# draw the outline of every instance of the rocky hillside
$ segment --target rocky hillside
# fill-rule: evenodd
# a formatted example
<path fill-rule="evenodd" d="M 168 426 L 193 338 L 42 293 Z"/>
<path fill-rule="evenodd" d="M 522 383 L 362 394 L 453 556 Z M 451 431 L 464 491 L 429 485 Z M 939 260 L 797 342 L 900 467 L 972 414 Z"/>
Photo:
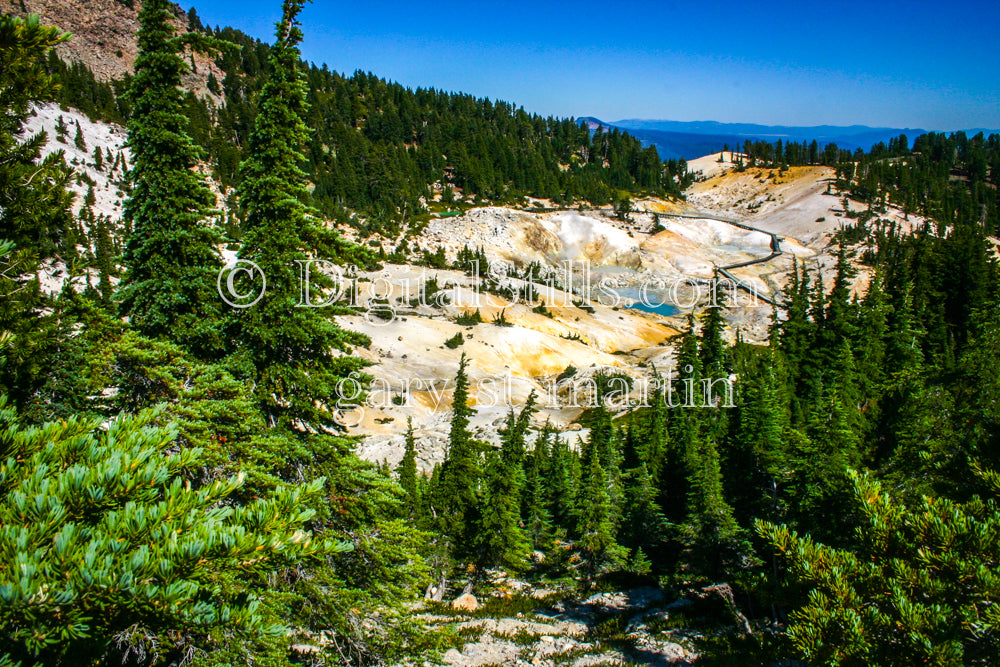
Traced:
<path fill-rule="evenodd" d="M 581 598 L 568 595 L 558 588 L 532 588 L 523 582 L 502 578 L 481 600 L 466 593 L 449 603 L 437 604 L 429 603 L 426 618 L 432 625 L 451 624 L 463 642 L 443 655 L 443 663 L 457 667 L 479 667 L 497 665 L 597 667 L 603 665 L 695 665 L 705 633 L 722 634 L 745 627 L 746 621 L 737 610 L 730 587 L 726 585 L 711 586 L 675 600 L 667 599 L 659 588 L 645 587 L 595 593 Z"/>
<path fill-rule="evenodd" d="M 72 34 L 73 39 L 57 47 L 57 53 L 65 60 L 83 62 L 100 82 L 120 80 L 131 73 L 137 50 L 135 35 L 138 25 L 138 11 L 141 7 L 141 0 L 90 0 L 83 2 L 60 0 L 0 0 L 0 11 L 17 15 L 35 14 L 40 16 L 42 23 L 56 26 Z M 221 78 L 221 72 L 212 60 L 200 54 L 193 54 L 194 69 L 186 75 L 185 86 L 200 96 L 218 100 L 205 86 L 210 72 Z M 175 4 L 176 22 L 179 28 L 185 28 L 188 23 L 186 12 Z"/>
<path fill-rule="evenodd" d="M 794 169 L 778 179 L 760 170 L 735 173 L 731 165 L 711 156 L 692 163 L 705 177 L 689 189 L 687 202 L 647 198 L 634 201 L 634 211 L 624 219 L 607 209 L 539 210 L 492 206 L 474 208 L 459 216 L 433 218 L 411 237 L 411 260 L 442 248 L 449 263 L 465 248 L 481 249 L 490 263 L 520 270 L 531 262 L 556 276 L 573 266 L 573 278 L 554 286 L 536 277 L 534 302 L 483 291 L 483 282 L 460 271 L 397 263 L 360 277 L 361 294 L 391 302 L 398 317 L 390 322 L 368 313 L 340 317 L 341 324 L 369 335 L 372 347 L 357 351 L 373 364 L 370 371 L 379 384 L 352 431 L 365 436 L 360 453 L 371 460 L 399 461 L 408 416 L 416 423 L 422 468 L 429 469 L 444 457 L 453 379 L 462 353 L 469 355 L 474 397 L 481 401 L 471 425 L 479 437 L 494 441 L 510 404 L 522 403 L 532 391 L 542 398 L 538 420 L 562 427 L 571 443 L 588 432 L 577 422 L 586 410 L 569 400 L 584 393 L 599 373 L 622 373 L 635 381 L 672 367 L 674 338 L 686 325 L 686 314 L 701 307 L 695 293 L 717 268 L 768 256 L 769 236 L 721 221 L 697 217 L 699 209 L 738 218 L 780 236 L 783 254 L 767 262 L 734 269 L 733 274 L 765 296 L 779 293 L 793 258 L 832 265 L 831 237 L 845 223 L 841 199 L 826 194 L 827 172 L 822 169 Z M 47 104 L 36 109 L 28 125 L 28 132 L 46 131 L 46 154 L 60 150 L 77 177 L 72 182 L 78 213 L 92 191 L 91 213 L 109 218 L 117 228 L 126 191 L 120 162 L 130 160 L 122 126 L 93 121 L 74 110 Z M 738 332 L 747 340 L 765 341 L 772 310 L 765 302 L 745 303 L 728 311 L 730 339 Z M 640 307 L 643 287 L 648 297 L 671 306 L 652 313 Z M 414 298 L 431 284 L 445 296 L 414 303 Z M 59 267 L 53 266 L 44 279 L 54 292 L 61 285 Z M 471 324 L 460 319 L 477 311 L 484 322 Z M 508 282 L 523 293 L 525 281 L 514 278 Z M 593 288 L 589 298 L 580 291 L 584 283 Z M 383 238 L 385 251 L 392 252 L 392 243 Z M 104 156 L 98 169 L 95 148 Z M 226 207 L 218 187 L 218 206 Z M 748 200 L 761 205 L 746 209 Z"/>

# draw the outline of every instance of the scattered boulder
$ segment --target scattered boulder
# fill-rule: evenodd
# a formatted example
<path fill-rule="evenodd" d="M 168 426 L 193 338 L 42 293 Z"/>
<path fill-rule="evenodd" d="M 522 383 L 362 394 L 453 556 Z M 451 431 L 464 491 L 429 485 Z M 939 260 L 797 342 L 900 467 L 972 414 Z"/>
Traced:
<path fill-rule="evenodd" d="M 453 609 L 457 610 L 470 612 L 475 611 L 479 608 L 479 604 L 477 598 L 470 593 L 465 593 L 454 600 L 451 605 Z"/>
<path fill-rule="evenodd" d="M 643 608 L 663 601 L 663 593 L 658 588 L 644 587 L 625 591 L 594 594 L 582 602 L 583 605 L 601 607 L 610 610 L 619 610 Z"/>
<path fill-rule="evenodd" d="M 317 646 L 305 644 L 294 644 L 290 646 L 290 650 L 294 653 L 301 655 L 316 655 L 321 652 L 321 648 Z"/>
<path fill-rule="evenodd" d="M 752 632 L 749 622 L 743 614 L 739 611 L 735 601 L 735 595 L 730 585 L 726 583 L 712 585 L 698 590 L 690 591 L 685 597 L 691 604 L 689 613 L 694 616 L 722 619 L 728 618 L 733 620 L 738 629 L 748 634 Z"/>

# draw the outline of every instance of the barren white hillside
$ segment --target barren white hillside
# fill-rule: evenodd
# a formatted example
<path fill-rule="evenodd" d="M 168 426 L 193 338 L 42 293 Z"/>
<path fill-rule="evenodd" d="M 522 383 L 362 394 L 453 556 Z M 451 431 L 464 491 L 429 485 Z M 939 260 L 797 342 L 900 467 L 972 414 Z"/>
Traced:
<path fill-rule="evenodd" d="M 131 154 L 125 145 L 126 137 L 125 129 L 118 125 L 92 121 L 85 115 L 73 109 L 62 109 L 56 104 L 50 103 L 34 107 L 25 127 L 25 137 L 45 131 L 47 139 L 42 151 L 43 157 L 62 151 L 66 162 L 80 178 L 73 179 L 68 187 L 76 196 L 74 203 L 74 213 L 79 211 L 88 189 L 87 178 L 94 183 L 95 202 L 93 209 L 95 215 L 104 215 L 116 220 L 121 216 L 124 194 L 122 183 L 124 177 L 121 167 L 113 168 L 116 156 L 124 157 L 127 164 L 131 164 Z M 99 170 L 95 168 L 94 151 L 99 146 L 105 154 L 103 169 Z M 81 129 L 84 140 L 84 148 L 78 148 L 75 144 L 77 123 Z M 66 128 L 66 134 L 60 139 L 57 129 L 60 117 Z M 110 163 L 106 158 L 108 153 L 112 156 Z"/>
<path fill-rule="evenodd" d="M 663 230 L 653 234 L 654 220 L 652 213 L 634 213 L 630 222 L 624 222 L 603 211 L 569 211 L 554 213 L 535 213 L 500 207 L 473 209 L 458 217 L 431 220 L 418 240 L 419 245 L 428 250 L 443 246 L 449 259 L 453 259 L 462 247 L 482 248 L 489 260 L 523 265 L 534 261 L 556 271 L 571 262 L 578 267 L 584 264 L 604 275 L 613 275 L 625 283 L 642 283 L 652 279 L 675 281 L 691 278 L 707 279 L 713 275 L 714 267 L 737 263 L 768 255 L 770 239 L 766 234 L 750 231 L 716 220 L 660 216 L 659 223 Z M 795 243 L 793 238 L 789 252 L 807 256 L 811 251 Z M 664 202 L 657 208 L 675 210 L 680 207 Z M 659 200 L 647 200 L 648 205 Z"/>
<path fill-rule="evenodd" d="M 621 372 L 636 378 L 650 376 L 654 365 L 665 370 L 673 354 L 667 344 L 679 332 L 662 318 L 633 310 L 591 302 L 587 309 L 572 304 L 579 298 L 563 291 L 539 286 L 549 314 L 535 313 L 531 305 L 471 290 L 473 279 L 457 271 L 437 271 L 390 265 L 385 273 L 371 276 L 379 281 L 359 283 L 362 304 L 368 296 L 390 297 L 396 308 L 395 318 L 386 320 L 373 315 L 339 316 L 340 325 L 369 335 L 372 346 L 355 352 L 374 364 L 367 370 L 375 379 L 369 404 L 350 419 L 359 421 L 352 430 L 367 436 L 360 453 L 370 459 L 396 461 L 402 455 L 402 435 L 410 416 L 417 429 L 422 464 L 429 467 L 444 457 L 455 374 L 463 352 L 470 360 L 471 396 L 477 410 L 470 425 L 478 437 L 493 443 L 510 407 L 521 405 L 533 390 L 539 398 L 538 424 L 548 421 L 566 429 L 586 408 L 588 379 L 600 371 Z M 419 286 L 432 277 L 443 288 L 447 303 L 434 298 L 426 299 L 426 305 L 408 305 Z M 472 326 L 461 326 L 454 321 L 459 314 L 478 311 L 486 322 Z M 444 343 L 460 333 L 464 342 L 451 349 Z M 491 323 L 502 313 L 510 327 Z M 558 379 L 569 369 L 576 369 L 570 376 Z"/>
<path fill-rule="evenodd" d="M 464 247 L 482 248 L 490 261 L 522 266 L 535 261 L 560 276 L 557 284 L 534 284 L 546 308 L 477 291 L 474 279 L 459 272 L 404 265 L 390 266 L 359 284 L 363 296 L 387 297 L 397 310 L 395 319 L 386 320 L 368 313 L 337 318 L 343 326 L 369 335 L 372 347 L 354 351 L 371 362 L 372 404 L 344 420 L 358 420 L 350 431 L 366 434 L 360 454 L 374 460 L 398 461 L 408 416 L 416 425 L 421 463 L 426 469 L 444 457 L 455 372 L 462 354 L 468 355 L 476 413 L 471 425 L 477 436 L 493 442 L 510 406 L 521 405 L 532 391 L 539 397 L 538 424 L 547 420 L 563 428 L 571 442 L 588 434 L 575 423 L 585 409 L 593 376 L 600 372 L 618 372 L 638 380 L 670 369 L 674 356 L 672 342 L 684 325 L 686 312 L 699 310 L 706 283 L 718 268 L 770 256 L 771 236 L 699 215 L 699 211 L 740 220 L 781 237 L 781 257 L 731 270 L 733 275 L 766 296 L 779 292 L 793 257 L 830 264 L 829 237 L 845 222 L 839 198 L 824 193 L 831 171 L 820 168 L 794 168 L 781 177 L 759 170 L 736 173 L 715 155 L 690 163 L 707 177 L 689 190 L 687 202 L 648 198 L 636 201 L 629 220 L 620 220 L 607 210 L 528 211 L 502 207 L 475 208 L 460 216 L 431 220 L 414 241 L 426 251 L 444 247 L 450 260 Z M 122 161 L 131 162 L 122 127 L 91 121 L 74 110 L 47 104 L 36 108 L 26 132 L 47 132 L 46 155 L 60 151 L 79 177 L 72 185 L 77 212 L 92 181 L 95 199 L 93 213 L 120 220 L 124 195 Z M 730 339 L 738 330 L 749 340 L 765 341 L 772 308 L 742 295 L 728 313 Z M 447 300 L 410 304 L 420 286 L 433 276 Z M 675 313 L 650 314 L 631 307 L 642 298 L 679 306 Z M 485 323 L 464 327 L 454 321 L 460 314 L 478 311 Z M 95 167 L 93 153 L 99 145 L 106 158 L 102 170 Z M 508 285 L 523 293 L 524 282 L 511 278 Z M 60 285 L 56 267 L 49 283 L 54 290 Z M 85 146 L 74 145 L 77 123 Z M 67 130 L 61 139 L 56 130 L 60 117 Z M 501 315 L 511 326 L 493 324 Z M 459 333 L 459 344 L 445 345 Z"/>
<path fill-rule="evenodd" d="M 822 166 L 792 167 L 782 174 L 776 169 L 749 168 L 742 172 L 737 172 L 728 152 L 724 163 L 718 163 L 719 153 L 692 161 L 689 168 L 701 170 L 710 177 L 693 185 L 687 192 L 687 201 L 697 209 L 737 218 L 760 229 L 780 235 L 786 256 L 770 264 L 771 271 L 754 271 L 755 276 L 777 289 L 790 267 L 790 254 L 809 261 L 810 265 L 821 266 L 826 279 L 831 278 L 835 259 L 835 248 L 831 245 L 836 231 L 857 221 L 845 215 L 842 196 L 833 192 L 834 169 Z M 911 229 L 924 223 L 923 219 L 890 206 L 879 218 L 894 222 L 903 229 Z M 865 268 L 860 265 L 856 288 L 864 288 L 869 277 Z M 864 210 L 865 205 L 855 202 L 847 202 L 852 211 Z M 806 252 L 795 249 L 808 248 Z"/>
<path fill-rule="evenodd" d="M 638 378 L 672 364 L 671 339 L 684 324 L 681 318 L 649 315 L 625 308 L 643 287 L 705 281 L 717 268 L 770 256 L 772 233 L 779 235 L 781 255 L 768 261 L 732 269 L 731 273 L 764 296 L 780 293 L 794 258 L 823 266 L 828 279 L 834 259 L 833 233 L 855 220 L 845 217 L 839 197 L 826 193 L 834 171 L 824 167 L 799 167 L 786 171 L 751 169 L 737 173 L 728 153 L 721 164 L 718 153 L 689 163 L 705 177 L 689 190 L 686 203 L 649 199 L 639 201 L 630 221 L 619 220 L 606 211 L 529 212 L 499 207 L 479 208 L 457 217 L 431 221 L 417 241 L 426 250 L 444 246 L 450 259 L 464 246 L 483 249 L 489 259 L 522 265 L 535 261 L 556 270 L 570 262 L 590 265 L 590 280 L 603 280 L 624 297 L 613 304 L 598 294 L 586 310 L 571 304 L 578 296 L 542 290 L 550 316 L 534 313 L 530 306 L 474 293 L 467 277 L 456 272 L 436 271 L 439 285 L 451 285 L 458 302 L 436 309 L 421 308 L 407 313 L 404 320 L 389 324 L 359 317 L 341 318 L 344 325 L 371 335 L 373 347 L 365 353 L 373 363 L 372 374 L 383 383 L 426 388 L 408 393 L 406 404 L 367 411 L 361 429 L 369 434 L 362 451 L 368 458 L 396 461 L 402 454 L 402 434 L 408 417 L 413 417 L 425 467 L 444 457 L 452 382 L 462 352 L 468 354 L 477 414 L 471 425 L 480 437 L 493 441 L 510 404 L 519 405 L 532 390 L 543 396 L 568 365 L 578 372 L 558 385 L 556 394 L 564 397 L 598 371 L 616 369 Z M 749 340 L 765 340 L 773 308 L 744 296 L 728 311 L 730 337 L 739 329 Z M 583 410 L 543 402 L 538 418 L 569 428 Z M 487 323 L 463 328 L 452 321 L 459 312 L 478 309 Z M 763 231 L 752 231 L 718 220 L 697 217 L 699 212 L 740 220 Z M 488 323 L 501 312 L 514 326 L 502 327 Z M 462 332 L 463 344 L 450 350 L 444 342 Z M 691 297 L 694 290 L 670 292 L 680 302 Z M 496 382 L 504 387 L 506 403 L 497 404 Z M 902 214 L 892 209 L 886 217 L 903 221 Z M 867 281 L 863 270 L 857 284 Z M 477 392 L 480 381 L 488 388 Z"/>
<path fill-rule="evenodd" d="M 429 467 L 444 457 L 453 379 L 462 353 L 468 354 L 476 414 L 471 424 L 478 437 L 493 442 L 510 406 L 522 403 L 532 390 L 547 399 L 557 378 L 570 366 L 577 372 L 557 385 L 556 395 L 566 399 L 599 370 L 617 370 L 639 379 L 670 368 L 673 357 L 671 340 L 684 325 L 683 318 L 647 314 L 628 308 L 643 291 L 688 309 L 697 301 L 697 285 L 711 278 L 717 268 L 770 256 L 771 236 L 710 218 L 669 216 L 679 212 L 696 216 L 699 209 L 733 215 L 722 195 L 708 201 L 695 190 L 689 203 L 644 199 L 630 221 L 619 220 L 606 211 L 530 212 L 501 207 L 478 208 L 456 217 L 431 220 L 416 242 L 427 251 L 443 246 L 450 260 L 464 247 L 481 248 L 490 261 L 522 265 L 535 261 L 556 272 L 575 267 L 574 282 L 603 283 L 585 309 L 578 307 L 581 291 L 571 294 L 536 286 L 548 307 L 548 314 L 535 313 L 529 304 L 511 302 L 472 290 L 472 279 L 456 271 L 428 271 L 452 297 L 450 305 L 401 307 L 397 321 L 387 322 L 371 317 L 344 317 L 342 325 L 368 334 L 374 345 L 363 353 L 373 364 L 370 370 L 381 390 L 388 386 L 396 398 L 366 409 L 356 431 L 367 435 L 361 454 L 371 459 L 398 461 L 408 416 L 416 426 L 422 465 Z M 825 249 L 825 236 L 808 238 L 818 243 L 802 243 L 790 232 L 781 239 L 782 257 L 734 270 L 737 277 L 766 296 L 780 290 L 792 257 L 814 258 Z M 765 340 L 773 308 L 743 295 L 729 312 L 731 338 L 738 328 L 749 340 Z M 584 409 L 567 407 L 565 402 L 542 400 L 538 421 L 571 428 Z M 428 279 L 413 267 L 389 267 L 386 280 L 400 290 Z M 457 314 L 478 310 L 486 322 L 469 328 L 454 323 Z M 701 186 L 712 192 L 713 181 L 726 183 L 722 171 Z M 452 350 L 444 343 L 461 332 L 464 341 Z M 503 327 L 490 323 L 501 314 L 513 325 Z M 811 180 L 802 189 L 809 192 L 817 186 Z M 788 204 L 783 198 L 774 211 Z M 496 386 L 504 388 L 499 401 Z"/>

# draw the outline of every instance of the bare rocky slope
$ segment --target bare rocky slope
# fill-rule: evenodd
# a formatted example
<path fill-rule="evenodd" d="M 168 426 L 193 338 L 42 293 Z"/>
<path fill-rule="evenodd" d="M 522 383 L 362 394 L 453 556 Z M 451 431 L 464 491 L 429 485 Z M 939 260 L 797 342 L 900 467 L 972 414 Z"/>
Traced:
<path fill-rule="evenodd" d="M 494 270 L 519 298 L 478 291 L 486 272 L 477 279 L 462 272 L 396 264 L 358 278 L 360 314 L 338 317 L 342 325 L 370 335 L 372 347 L 356 351 L 372 363 L 369 372 L 377 380 L 367 404 L 348 418 L 353 432 L 363 436 L 360 453 L 371 460 L 395 462 L 401 458 L 407 417 L 414 418 L 422 467 L 427 470 L 444 458 L 454 379 L 462 353 L 469 357 L 473 399 L 479 403 L 471 425 L 480 437 L 493 441 L 509 407 L 522 403 L 533 390 L 540 399 L 539 424 L 550 421 L 573 443 L 588 434 L 576 421 L 586 408 L 595 375 L 618 372 L 633 379 L 637 401 L 642 380 L 673 368 L 673 340 L 686 325 L 686 313 L 701 310 L 715 268 L 769 256 L 769 235 L 699 216 L 701 212 L 731 217 L 780 236 L 782 256 L 731 271 L 735 277 L 767 296 L 779 294 L 793 258 L 832 267 L 831 237 L 846 221 L 839 198 L 826 193 L 830 170 L 795 167 L 778 179 L 759 169 L 736 173 L 716 155 L 691 162 L 709 176 L 689 189 L 687 201 L 639 200 L 628 221 L 603 210 L 526 210 L 483 206 L 456 217 L 432 219 L 415 239 L 415 245 L 430 251 L 442 246 L 451 261 L 463 247 L 482 249 Z M 124 128 L 90 120 L 75 111 L 48 104 L 36 109 L 26 131 L 47 133 L 46 154 L 59 150 L 81 178 L 72 182 L 78 210 L 92 181 L 95 198 L 93 213 L 119 220 L 124 194 L 121 171 L 107 162 L 98 170 L 93 159 L 94 147 L 128 161 Z M 773 308 L 739 292 L 728 313 L 729 335 L 764 342 Z M 535 279 L 536 302 L 524 300 L 526 282 L 501 275 L 533 262 L 550 276 Z M 364 307 L 365 299 L 376 296 L 392 305 L 394 316 L 385 320 Z M 42 278 L 52 291 L 62 283 L 59 266 L 52 266 Z M 462 326 L 455 319 L 478 310 L 484 324 Z M 441 289 L 436 298 L 418 298 L 430 283 Z M 72 140 L 79 123 L 86 147 L 78 149 Z M 60 118 L 69 130 L 61 139 L 55 129 Z M 671 308 L 642 309 L 643 302 Z M 445 345 L 461 333 L 461 344 Z M 507 327 L 491 323 L 502 316 Z"/>
<path fill-rule="evenodd" d="M 594 289 L 584 309 L 579 290 L 544 292 L 544 280 L 537 283 L 549 312 L 541 316 L 528 304 L 488 294 L 475 301 L 474 279 L 456 271 L 435 271 L 413 267 L 389 267 L 385 275 L 368 275 L 396 298 L 432 277 L 452 298 L 450 303 L 409 308 L 400 299 L 400 318 L 390 323 L 364 316 L 340 318 L 343 325 L 371 335 L 373 347 L 364 353 L 373 364 L 372 373 L 393 399 L 376 392 L 376 405 L 366 407 L 355 432 L 365 435 L 362 454 L 370 459 L 394 463 L 401 458 L 407 417 L 414 418 L 423 467 L 429 468 L 444 457 L 453 376 L 463 353 L 469 356 L 474 398 L 482 394 L 472 425 L 481 438 L 493 440 L 509 406 L 521 403 L 532 390 L 540 396 L 539 423 L 548 421 L 565 429 L 571 443 L 588 434 L 574 423 L 586 409 L 571 402 L 583 395 L 597 373 L 624 373 L 637 382 L 673 368 L 673 339 L 686 325 L 686 314 L 702 308 L 708 291 L 700 287 L 712 277 L 715 268 L 769 256 L 769 235 L 698 215 L 721 215 L 778 236 L 782 254 L 771 260 L 734 269 L 730 273 L 763 296 L 778 297 L 794 260 L 822 267 L 829 280 L 835 260 L 834 233 L 852 221 L 844 215 L 841 198 L 827 193 L 832 171 L 826 168 L 793 168 L 784 174 L 758 169 L 736 172 L 731 162 L 720 162 L 718 154 L 691 162 L 706 177 L 689 188 L 686 202 L 640 201 L 628 222 L 600 210 L 541 212 L 494 207 L 479 208 L 457 217 L 430 221 L 417 242 L 428 250 L 442 246 L 451 260 L 462 247 L 482 248 L 491 263 L 514 266 L 532 262 L 562 275 L 572 266 L 577 286 L 588 282 Z M 766 341 L 772 307 L 741 292 L 727 314 L 730 338 L 738 331 L 746 340 Z M 635 307 L 644 294 L 677 307 L 673 313 L 648 313 Z M 457 315 L 478 309 L 487 323 L 464 327 L 454 323 Z M 919 219 L 891 210 L 888 215 L 902 224 L 919 224 Z M 463 343 L 451 349 L 445 342 L 462 333 Z M 489 324 L 502 313 L 511 327 Z M 856 288 L 867 283 L 862 266 Z"/>
<path fill-rule="evenodd" d="M 38 15 L 43 24 L 56 26 L 73 35 L 73 39 L 57 47 L 56 51 L 64 61 L 81 62 L 88 66 L 99 81 L 120 80 L 131 73 L 137 50 L 135 35 L 138 25 L 138 12 L 142 5 L 141 0 L 128 3 L 123 0 L 88 0 L 84 2 L 69 0 L 0 0 L 0 11 L 21 16 L 29 14 Z M 209 73 L 214 73 L 221 81 L 222 75 L 211 58 L 195 52 L 192 56 L 194 68 L 185 76 L 185 86 L 200 96 L 220 101 L 205 87 Z M 187 28 L 186 12 L 175 4 L 176 24 L 181 28 Z"/>

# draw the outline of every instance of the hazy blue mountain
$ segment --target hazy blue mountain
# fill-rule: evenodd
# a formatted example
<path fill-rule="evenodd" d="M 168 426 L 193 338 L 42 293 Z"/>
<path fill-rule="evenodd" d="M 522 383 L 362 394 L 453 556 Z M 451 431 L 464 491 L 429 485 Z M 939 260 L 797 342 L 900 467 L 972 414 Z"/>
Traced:
<path fill-rule="evenodd" d="M 606 128 L 616 127 L 639 139 L 645 146 L 654 145 L 662 159 L 680 158 L 691 159 L 718 151 L 727 145 L 732 148 L 746 140 L 791 141 L 799 142 L 816 140 L 822 145 L 832 143 L 849 150 L 860 148 L 867 150 L 876 144 L 904 134 L 911 140 L 928 131 L 920 128 L 903 128 L 871 127 L 862 125 L 842 126 L 823 125 L 807 127 L 787 126 L 774 126 L 746 123 L 724 123 L 713 121 L 695 121 L 689 122 L 664 120 L 632 119 L 608 122 L 591 117 L 580 118 L 594 128 L 600 125 Z M 979 132 L 990 134 L 999 131 L 976 128 L 964 131 L 971 136 Z"/>
<path fill-rule="evenodd" d="M 726 146 L 732 148 L 749 137 L 735 134 L 680 132 L 630 128 L 608 123 L 592 117 L 579 118 L 580 122 L 586 122 L 591 129 L 601 126 L 606 130 L 616 127 L 640 140 L 643 146 L 654 146 L 657 150 L 660 158 L 665 160 L 682 158 L 691 159 L 720 151 Z"/>
<path fill-rule="evenodd" d="M 926 133 L 925 129 L 913 128 L 871 127 L 862 125 L 842 126 L 823 125 L 815 126 L 774 126 L 746 123 L 722 123 L 714 121 L 696 121 L 688 122 L 660 120 L 627 119 L 610 122 L 615 126 L 632 129 L 664 131 L 685 133 L 763 137 L 771 136 L 782 139 L 789 138 L 799 141 L 812 139 L 830 141 L 840 138 L 849 138 L 866 137 L 870 135 L 883 135 L 887 137 L 895 137 L 900 134 L 915 135 Z"/>

